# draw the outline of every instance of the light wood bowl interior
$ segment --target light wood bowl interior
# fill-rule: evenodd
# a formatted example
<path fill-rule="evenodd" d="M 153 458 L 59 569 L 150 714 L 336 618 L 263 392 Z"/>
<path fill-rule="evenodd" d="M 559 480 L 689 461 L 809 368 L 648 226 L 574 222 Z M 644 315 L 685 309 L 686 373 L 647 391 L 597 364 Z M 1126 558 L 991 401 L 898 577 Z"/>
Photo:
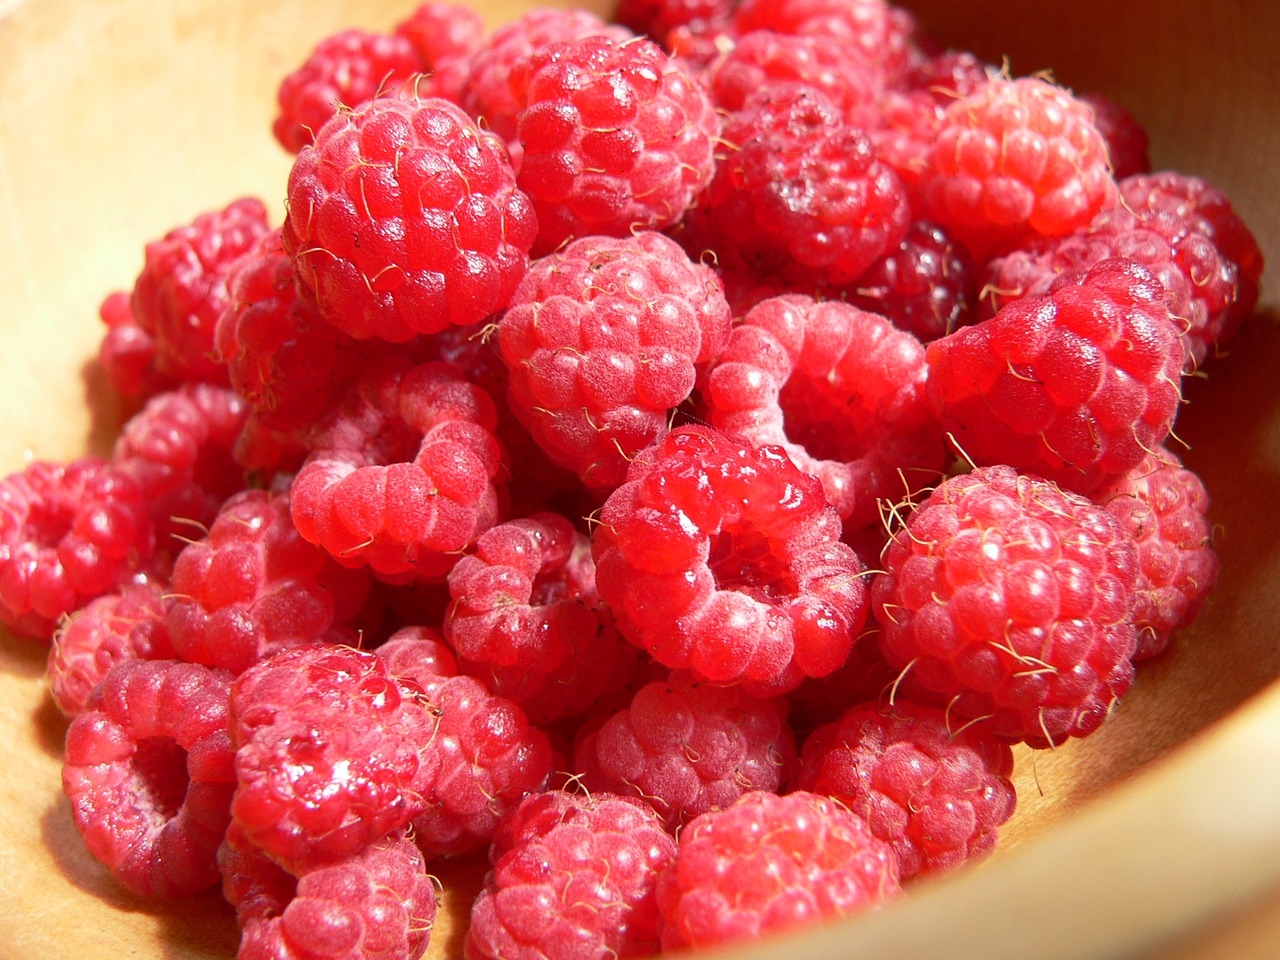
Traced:
<path fill-rule="evenodd" d="M 908 2 L 939 40 L 1008 62 L 1016 75 L 1048 69 L 1075 90 L 1098 90 L 1129 108 L 1152 134 L 1152 165 L 1202 175 L 1226 192 L 1258 236 L 1268 260 L 1261 311 L 1230 351 L 1190 384 L 1177 432 L 1211 492 L 1222 567 L 1220 586 L 1199 620 L 1164 658 L 1143 666 L 1133 691 L 1098 735 L 1051 751 L 1018 753 L 1019 810 L 991 861 L 917 887 L 881 913 L 727 953 L 725 957 L 1036 958 L 1275 956 L 1280 925 L 1280 592 L 1280 338 L 1276 328 L 1280 259 L 1280 8 L 1271 2 L 1120 4 L 1091 0 L 1048 6 L 999 1 Z M 407 13 L 412 0 L 188 0 L 170 5 L 147 0 L 0 0 L 0 470 L 12 472 L 31 460 L 108 453 L 121 414 L 88 365 L 101 332 L 96 309 L 107 292 L 131 286 L 146 241 L 238 196 L 260 195 L 280 217 L 289 160 L 269 134 L 275 86 L 319 38 L 344 26 L 387 28 Z M 238 939 L 231 910 L 215 893 L 159 905 L 123 893 L 83 849 L 59 786 L 63 721 L 42 687 L 45 647 L 0 633 L 0 954 L 16 957 L 228 958 Z M 448 897 L 431 955 L 459 956 L 460 923 L 481 868 L 475 862 L 441 867 Z M 483 11 L 496 26 L 527 7 L 517 0 L 486 0 Z M 1223 919 L 1256 908 L 1253 918 L 1231 928 Z"/>

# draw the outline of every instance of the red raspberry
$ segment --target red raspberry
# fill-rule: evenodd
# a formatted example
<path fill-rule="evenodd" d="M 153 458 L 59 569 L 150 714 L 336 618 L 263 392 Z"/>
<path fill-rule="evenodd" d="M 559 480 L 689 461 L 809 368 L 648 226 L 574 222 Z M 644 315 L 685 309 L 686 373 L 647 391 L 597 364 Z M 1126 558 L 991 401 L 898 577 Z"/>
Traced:
<path fill-rule="evenodd" d="M 647 35 L 657 42 L 665 45 L 671 32 L 677 28 L 695 26 L 727 17 L 735 4 L 735 0 L 620 0 L 613 12 L 613 19 L 640 35 Z"/>
<path fill-rule="evenodd" d="M 714 683 L 743 682 L 750 692 L 768 695 L 793 689 L 803 677 L 832 673 L 845 659 L 867 613 L 867 590 L 860 575 L 863 569 L 852 549 L 840 541 L 840 518 L 824 498 L 819 480 L 802 473 L 779 447 L 756 447 L 742 439 L 710 429 L 683 426 L 672 432 L 633 463 L 626 482 L 611 494 L 602 509 L 592 538 L 599 592 L 626 637 L 672 669 L 690 669 Z"/>
<path fill-rule="evenodd" d="M 882 559 L 884 571 L 873 580 L 872 595 L 882 649 L 890 665 L 945 702 L 950 716 L 985 724 L 998 737 L 1045 748 L 1093 732 L 1132 683 L 1136 633 L 1132 616 L 1138 571 L 1136 546 L 1107 511 L 1049 482 L 996 465 L 947 480 L 913 511 L 891 540 Z"/>
<path fill-rule="evenodd" d="M 123 396 L 133 400 L 144 400 L 159 392 L 173 388 L 176 382 L 155 370 L 156 348 L 155 339 L 138 325 L 130 305 L 131 293 L 118 291 L 106 296 L 99 309 L 100 319 L 107 328 L 99 345 L 98 362 L 113 388 Z"/>
<path fill-rule="evenodd" d="M 1145 130 L 1133 115 L 1118 103 L 1097 92 L 1083 92 L 1078 98 L 1092 109 L 1095 125 L 1106 143 L 1113 176 L 1116 180 L 1147 173 L 1150 169 L 1148 154 L 1149 139 Z"/>
<path fill-rule="evenodd" d="M 120 468 L 94 457 L 84 457 L 66 464 L 37 461 L 0 481 L 0 622 L 16 633 L 49 642 L 58 621 L 96 597 L 112 591 L 149 567 L 154 553 L 154 532 L 140 486 Z"/>
<path fill-rule="evenodd" d="M 438 746 L 439 713 L 418 683 L 392 674 L 384 661 L 373 654 L 330 644 L 294 646 L 259 662 L 236 678 L 230 692 L 231 728 L 237 784 L 231 810 L 246 839 L 295 875 L 314 865 L 347 858 L 405 826 L 429 804 L 441 766 Z"/>
<path fill-rule="evenodd" d="M 62 781 L 77 826 L 90 852 L 128 889 L 143 896 L 179 897 L 210 887 L 220 880 L 215 855 L 230 821 L 229 807 L 235 780 L 231 746 L 227 734 L 229 674 L 178 661 L 132 659 L 121 662 L 107 673 L 85 711 L 73 720 L 67 732 Z"/>
<path fill-rule="evenodd" d="M 841 112 L 820 90 L 807 85 L 778 83 L 767 86 L 749 98 L 743 109 L 727 118 L 723 138 L 729 146 L 718 162 L 715 176 L 703 200 L 713 248 L 726 267 L 741 264 L 758 275 L 778 276 L 784 283 L 848 285 L 871 264 L 902 241 L 910 222 L 906 195 L 895 173 L 876 158 L 873 143 L 862 130 L 848 125 Z"/>
<path fill-rule="evenodd" d="M 554 462 L 576 472 L 590 488 L 608 490 L 620 483 L 630 459 L 666 431 L 671 411 L 691 395 L 699 369 L 715 357 L 727 342 L 732 319 L 720 285 L 709 268 L 692 262 L 677 244 L 661 234 L 643 233 L 627 238 L 584 238 L 535 263 L 498 323 L 499 348 L 510 372 L 510 407 Z"/>
<path fill-rule="evenodd" d="M 711 425 L 741 435 L 756 445 L 779 444 L 801 469 L 821 480 L 826 497 L 850 530 L 880 523 L 880 500 L 894 501 L 937 480 L 947 457 L 942 431 L 924 400 L 925 352 L 919 341 L 884 318 L 839 301 L 821 302 L 794 294 L 762 301 L 735 326 L 729 345 L 709 373 L 705 393 Z"/>
<path fill-rule="evenodd" d="M 53 637 L 46 674 L 51 694 L 63 713 L 70 717 L 83 713 L 94 689 L 114 665 L 128 659 L 172 659 L 174 655 L 166 620 L 171 601 L 159 584 L 149 581 L 124 585 L 116 592 L 95 598 L 61 622 Z"/>
<path fill-rule="evenodd" d="M 1106 145 L 1093 123 L 1092 110 L 1061 87 L 1038 77 L 1013 79 L 996 78 L 948 107 L 940 122 L 929 156 L 929 169 L 921 186 L 929 216 L 951 229 L 978 260 L 1037 235 L 1063 235 L 1085 225 L 1100 210 L 1117 204 L 1116 186 L 1109 170 Z"/>
<path fill-rule="evenodd" d="M 393 674 L 415 680 L 423 685 L 434 682 L 437 678 L 455 676 L 458 672 L 456 659 L 452 650 L 437 629 L 425 626 L 404 626 L 394 631 L 373 651 L 385 661 Z"/>
<path fill-rule="evenodd" d="M 435 97 L 416 101 L 378 98 L 352 111 L 339 114 L 317 132 L 315 143 L 295 160 L 288 182 L 288 212 L 281 237 L 304 297 L 312 299 L 327 321 L 359 340 L 375 337 L 402 343 L 415 335 L 480 321 L 502 307 L 526 269 L 537 226 L 527 198 L 516 186 L 514 173 L 504 147 L 453 104 Z"/>
<path fill-rule="evenodd" d="M 1159 448 L 1123 478 L 1092 496 L 1118 520 L 1121 529 L 1137 544 L 1139 569 L 1134 617 L 1138 632 L 1137 660 L 1157 655 L 1166 649 L 1174 631 L 1192 622 L 1217 581 L 1218 559 L 1212 544 L 1212 529 L 1206 516 L 1210 499 L 1201 479 L 1166 448 Z"/>
<path fill-rule="evenodd" d="M 640 804 L 602 793 L 584 797 L 554 791 L 529 797 L 512 813 L 505 842 L 484 887 L 473 905 L 463 953 L 466 960 L 517 958 L 524 960 L 588 960 L 650 956 L 658 951 L 657 912 L 654 894 L 657 873 L 675 856 L 675 844 L 652 812 Z"/>
<path fill-rule="evenodd" d="M 516 132 L 523 151 L 517 181 L 532 201 L 538 222 L 538 237 L 532 252 L 536 256 L 548 254 L 574 238 L 592 236 L 627 236 L 641 230 L 662 229 L 677 223 L 710 181 L 714 168 L 713 150 L 722 125 L 705 90 L 676 62 L 651 41 L 636 38 L 620 41 L 599 36 L 546 45 L 514 67 L 509 82 L 521 105 Z"/>
<path fill-rule="evenodd" d="M 304 540 L 323 546 L 343 565 L 367 565 L 380 577 L 394 581 L 444 575 L 479 534 L 497 522 L 499 505 L 497 483 L 503 455 L 493 435 L 497 416 L 492 399 L 451 363 L 434 362 L 411 366 L 388 359 L 370 367 L 348 388 L 346 400 L 321 421 L 312 439 L 313 450 L 291 487 L 293 519 Z"/>
<path fill-rule="evenodd" d="M 358 107 L 379 96 L 394 96 L 413 76 L 424 72 L 425 65 L 408 39 L 359 29 L 346 29 L 322 39 L 299 67 L 284 78 L 277 91 L 278 112 L 272 127 L 275 138 L 288 152 L 296 154 L 312 143 L 316 132 L 341 109 Z"/>
<path fill-rule="evenodd" d="M 944 708 L 899 701 L 885 708 L 872 703 L 854 706 L 837 719 L 813 732 L 804 742 L 796 788 L 831 797 L 865 820 L 874 835 L 893 846 L 902 883 L 918 875 L 940 873 L 988 856 L 996 847 L 999 827 L 1013 814 L 1017 798 L 1010 778 L 1014 761 L 1011 749 L 977 724 L 953 730 Z"/>
<path fill-rule="evenodd" d="M 478 53 L 487 42 L 487 30 L 484 18 L 479 11 L 466 5 L 428 0 L 416 8 L 411 14 L 396 25 L 394 32 L 411 43 L 426 70 L 438 75 L 443 71 L 451 72 L 460 64 Z M 454 95 L 446 98 L 456 101 Z"/>
<path fill-rule="evenodd" d="M 847 660 L 838 670 L 822 678 L 808 678 L 795 690 L 788 695 L 790 725 L 799 741 L 821 726 L 836 721 L 851 705 L 863 703 L 881 703 L 897 692 L 898 671 L 890 667 L 885 660 L 877 639 L 878 629 L 873 624 L 859 635 Z M 878 550 L 875 555 L 878 564 Z"/>
<path fill-rule="evenodd" d="M 155 340 L 155 368 L 159 374 L 177 381 L 202 381 L 226 384 L 227 371 L 213 356 L 214 328 L 228 301 L 225 280 L 227 269 L 241 256 L 252 250 L 269 228 L 265 204 L 255 198 L 241 198 L 223 209 L 200 214 L 191 224 L 178 227 L 145 246 L 145 264 L 132 290 L 131 307 L 138 326 Z"/>
<path fill-rule="evenodd" d="M 993 318 L 928 344 L 928 397 L 957 444 L 976 465 L 1008 464 L 1053 480 L 1073 490 L 1086 493 L 1128 472 L 1168 437 L 1179 403 L 1183 351 L 1159 282 L 1142 265 L 1127 259 L 1105 259 L 1087 270 L 1060 276 L 1046 296 L 1013 301 Z"/>
<path fill-rule="evenodd" d="M 827 798 L 801 791 L 782 796 L 752 791 L 728 809 L 706 813 L 681 830 L 675 859 L 658 875 L 657 898 L 661 913 L 660 934 L 664 952 L 757 940 L 766 935 L 875 908 L 898 893 L 897 868 L 891 848 L 875 837 L 860 818 Z"/>
<path fill-rule="evenodd" d="M 790 778 L 796 755 L 796 743 L 786 720 L 785 705 L 779 699 L 759 700 L 739 688 L 706 683 L 682 672 L 673 672 L 667 681 L 654 681 L 640 688 L 626 709 L 614 714 L 577 746 L 573 765 L 588 792 L 606 791 L 641 798 L 650 803 L 673 832 L 706 811 L 728 807 L 747 791 L 758 790 L 777 793 Z"/>

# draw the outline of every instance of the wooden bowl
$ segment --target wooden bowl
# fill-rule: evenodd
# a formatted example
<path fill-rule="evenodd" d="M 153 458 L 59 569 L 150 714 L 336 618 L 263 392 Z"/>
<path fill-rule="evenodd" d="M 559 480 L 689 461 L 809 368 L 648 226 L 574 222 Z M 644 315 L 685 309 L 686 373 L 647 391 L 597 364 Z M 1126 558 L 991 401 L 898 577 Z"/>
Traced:
<path fill-rule="evenodd" d="M 1189 446 L 1184 458 L 1208 483 L 1222 564 L 1221 583 L 1206 610 L 1166 657 L 1143 666 L 1132 692 L 1099 734 L 1051 751 L 1017 753 L 1019 808 L 992 860 L 922 885 L 883 912 L 725 953 L 728 958 L 810 957 L 951 958 L 1260 957 L 1280 953 L 1280 572 L 1280 391 L 1280 345 L 1275 314 L 1280 278 L 1280 74 L 1273 45 L 1280 34 L 1280 7 L 1265 0 L 1227 4 L 1115 4 L 1094 0 L 1040 7 L 1003 0 L 907 4 L 941 41 L 1008 62 L 1017 75 L 1049 69 L 1069 87 L 1102 92 L 1128 107 L 1150 131 L 1152 164 L 1204 176 L 1227 193 L 1259 237 L 1268 260 L 1262 309 L 1231 350 L 1190 385 L 1177 433 Z M 20 0 L 0 4 L 0 291 L 3 297 L 0 404 L 5 424 L 0 469 L 15 472 L 32 458 L 57 459 L 108 452 L 121 415 L 88 363 L 102 331 L 95 310 L 106 293 L 132 285 L 144 242 L 240 195 L 255 194 L 279 209 L 290 160 L 270 138 L 275 86 L 319 38 L 344 26 L 386 28 L 407 13 L 411 0 L 187 0 L 175 5 L 138 1 Z M 17 957 L 231 957 L 238 941 L 232 911 L 213 893 L 177 903 L 152 903 L 122 892 L 84 850 L 58 781 L 64 722 L 43 689 L 44 646 L 4 635 L 0 639 L 0 793 L 6 826 L 0 838 L 0 952 Z M 447 898 L 431 954 L 457 957 L 461 924 L 481 867 L 473 862 L 443 867 Z M 508 21 L 528 5 L 518 0 L 489 0 L 483 6 L 492 26 Z"/>

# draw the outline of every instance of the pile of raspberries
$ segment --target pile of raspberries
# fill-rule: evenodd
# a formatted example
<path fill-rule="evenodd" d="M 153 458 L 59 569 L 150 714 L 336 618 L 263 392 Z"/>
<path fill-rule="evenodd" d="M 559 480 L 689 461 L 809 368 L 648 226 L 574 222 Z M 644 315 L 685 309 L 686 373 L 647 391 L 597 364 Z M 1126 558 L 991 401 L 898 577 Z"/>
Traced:
<path fill-rule="evenodd" d="M 605 960 L 728 943 L 883 905 L 912 883 L 989 854 L 1015 805 L 1011 744 L 1046 749 L 1097 730 L 1149 660 L 1196 614 L 1217 577 L 1204 486 L 1172 450 L 1182 379 L 1211 364 L 1255 307 L 1263 261 L 1253 236 L 1218 189 L 1192 175 L 1149 171 L 1142 127 L 1118 105 L 932 45 L 907 13 L 880 0 L 623 0 L 612 22 L 583 11 L 539 8 L 490 33 L 471 9 L 430 1 L 386 34 L 350 29 L 323 40 L 280 87 L 276 137 L 295 156 L 279 227 L 258 198 L 239 199 L 149 243 L 135 284 L 103 301 L 100 365 L 131 411 L 111 457 L 34 463 L 0 482 L 0 623 L 49 645 L 48 686 L 69 719 L 62 784 L 87 847 L 129 891 L 172 898 L 219 886 L 238 913 L 243 958 L 420 957 L 438 911 L 431 863 L 472 854 L 492 865 L 464 938 L 467 959 Z"/>

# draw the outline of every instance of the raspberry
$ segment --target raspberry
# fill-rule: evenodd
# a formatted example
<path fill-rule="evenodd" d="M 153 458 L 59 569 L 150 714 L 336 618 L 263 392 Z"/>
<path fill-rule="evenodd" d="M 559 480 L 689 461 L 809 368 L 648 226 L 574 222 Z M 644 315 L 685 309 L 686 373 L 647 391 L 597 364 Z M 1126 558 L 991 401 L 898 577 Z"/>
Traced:
<path fill-rule="evenodd" d="M 424 626 L 404 626 L 394 631 L 375 650 L 376 655 L 385 660 L 393 674 L 415 680 L 423 685 L 434 682 L 437 678 L 455 676 L 458 672 L 456 658 L 438 630 Z"/>
<path fill-rule="evenodd" d="M 675 844 L 652 812 L 635 802 L 605 794 L 581 796 L 555 792 L 530 796 L 514 811 L 507 829 L 509 837 L 473 907 L 463 955 L 469 960 L 506 957 L 533 960 L 592 960 L 603 957 L 644 957 L 658 952 L 657 915 L 654 893 L 657 873 L 675 856 Z"/>
<path fill-rule="evenodd" d="M 1063 235 L 1086 224 L 1100 210 L 1117 204 L 1117 189 L 1109 170 L 1106 144 L 1094 125 L 1090 108 L 1061 87 L 1038 77 L 1012 79 L 996 78 L 948 107 L 941 120 L 930 151 L 928 171 L 921 185 L 929 216 L 951 229 L 980 262 L 1002 247 L 1011 247 L 1035 235 Z"/>
<path fill-rule="evenodd" d="M 419 6 L 407 17 L 395 26 L 395 34 L 408 40 L 427 70 L 437 74 L 454 69 L 456 64 L 466 61 L 477 53 L 486 44 L 487 32 L 484 19 L 479 11 L 461 4 L 428 1 Z"/>
<path fill-rule="evenodd" d="M 675 242 L 660 234 L 646 232 L 627 238 L 583 238 L 534 264 L 497 325 L 499 348 L 510 373 L 509 405 L 553 462 L 575 472 L 590 488 L 608 490 L 620 483 L 630 458 L 666 432 L 671 411 L 690 396 L 699 370 L 718 354 L 728 339 L 732 319 L 720 285 L 709 268 L 692 262 Z"/>
<path fill-rule="evenodd" d="M 281 236 L 303 296 L 312 300 L 327 320 L 356 339 L 379 337 L 399 343 L 452 325 L 479 322 L 503 306 L 526 269 L 537 226 L 527 198 L 517 187 L 509 158 L 497 139 L 481 130 L 455 105 L 437 97 L 418 100 L 378 99 L 335 117 L 317 132 L 315 143 L 295 160 L 288 182 L 288 211 Z"/>
<path fill-rule="evenodd" d="M 492 399 L 479 387 L 467 381 L 459 367 L 441 361 L 410 366 L 390 358 L 370 365 L 348 389 L 345 402 L 334 408 L 318 426 L 312 440 L 313 451 L 292 483 L 293 520 L 304 539 L 324 547 L 344 566 L 368 565 L 379 577 L 399 582 L 412 578 L 443 576 L 478 535 L 498 521 L 499 497 L 496 486 L 503 455 L 493 435 L 497 419 Z"/>
<path fill-rule="evenodd" d="M 278 113 L 272 124 L 273 134 L 283 148 L 294 155 L 312 143 L 316 132 L 341 109 L 358 107 L 379 96 L 393 96 L 411 77 L 424 71 L 425 66 L 409 39 L 357 29 L 346 29 L 322 39 L 299 67 L 283 79 L 277 91 Z"/>
<path fill-rule="evenodd" d="M 920 342 L 885 318 L 839 301 L 820 302 L 793 295 L 767 299 L 748 312 L 735 328 L 729 345 L 709 373 L 705 393 L 711 425 L 741 435 L 757 445 L 778 444 L 801 469 L 821 480 L 826 498 L 841 516 L 847 531 L 880 523 L 880 500 L 894 502 L 937 479 L 947 458 L 942 432 L 924 400 L 925 354 Z"/>
<path fill-rule="evenodd" d="M 154 552 L 154 532 L 140 486 L 120 469 L 96 457 L 86 456 L 65 464 L 37 461 L 0 481 L 0 622 L 16 633 L 49 642 L 58 621 L 96 597 L 111 592 L 148 568 Z"/>
<path fill-rule="evenodd" d="M 118 291 L 107 296 L 100 305 L 99 316 L 107 329 L 99 345 L 98 362 L 113 388 L 123 396 L 135 400 L 145 400 L 156 393 L 173 388 L 175 384 L 173 380 L 158 373 L 155 368 L 156 346 L 154 338 L 139 326 L 134 316 L 130 303 L 131 293 Z"/>
<path fill-rule="evenodd" d="M 700 24 L 724 18 L 731 13 L 735 0 L 620 0 L 614 10 L 613 19 L 638 34 L 651 37 L 654 41 L 665 45 L 669 35 L 677 28 Z"/>
<path fill-rule="evenodd" d="M 335 562 L 325 551 L 303 540 L 292 523 L 288 496 L 250 488 L 227 500 L 204 539 L 189 544 L 177 557 L 171 579 L 176 599 L 169 613 L 169 627 L 180 658 L 241 673 L 260 660 L 288 647 L 343 639 L 346 635 L 332 628 L 357 616 L 369 595 L 370 581 L 365 571 L 346 569 Z"/>
<path fill-rule="evenodd" d="M 213 356 L 214 328 L 227 303 L 226 271 L 238 258 L 251 250 L 269 229 L 265 204 L 250 196 L 230 203 L 226 208 L 199 214 L 191 224 L 180 226 L 145 246 L 145 265 L 136 280 L 131 297 L 131 307 L 138 326 L 155 340 L 155 369 L 160 375 L 179 381 L 227 382 L 227 372 Z"/>
<path fill-rule="evenodd" d="M 928 398 L 966 456 L 979 465 L 1006 464 L 1047 478 L 1078 492 L 1088 492 L 1128 472 L 1169 435 L 1179 404 L 1183 350 L 1160 285 L 1148 270 L 1133 260 L 1104 259 L 1087 270 L 1061 275 L 1044 297 L 1020 299 L 1003 308 L 994 318 L 933 342 L 926 348 Z"/>
<path fill-rule="evenodd" d="M 230 808 L 246 839 L 294 875 L 312 866 L 343 859 L 403 828 L 428 805 L 440 768 L 439 753 L 432 743 L 438 732 L 438 713 L 418 683 L 395 676 L 376 655 L 332 644 L 295 646 L 261 660 L 235 680 L 230 693 L 230 723 L 237 783 Z"/>
<path fill-rule="evenodd" d="M 621 633 L 671 669 L 689 669 L 715 683 L 741 682 L 756 695 L 776 694 L 794 688 L 803 677 L 829 674 L 844 661 L 867 613 L 867 592 L 860 575 L 863 569 L 852 549 L 839 540 L 841 525 L 836 511 L 827 504 L 818 480 L 801 472 L 779 447 L 761 447 L 709 428 L 683 427 L 673 431 L 633 463 L 626 480 L 605 502 L 592 538 L 599 595 L 612 609 Z"/>
<path fill-rule="evenodd" d="M 705 813 L 682 830 L 675 859 L 659 874 L 656 893 L 661 916 L 659 931 L 664 952 L 744 942 L 800 926 L 876 908 L 898 893 L 897 868 L 891 848 L 873 835 L 861 819 L 825 797 L 801 791 L 782 796 L 751 791 L 728 809 Z"/>
<path fill-rule="evenodd" d="M 891 540 L 882 559 L 885 572 L 873 579 L 872 596 L 882 650 L 891 667 L 906 672 L 914 683 L 945 701 L 949 715 L 982 724 L 1000 738 L 1046 748 L 1093 732 L 1132 683 L 1136 632 L 1132 615 L 1138 570 L 1136 547 L 1106 510 L 1045 480 L 996 465 L 946 480 L 913 511 Z"/>
<path fill-rule="evenodd" d="M 898 672 L 888 666 L 880 649 L 877 637 L 878 630 L 873 624 L 858 636 L 848 659 L 839 669 L 821 678 L 808 678 L 795 690 L 788 695 L 790 725 L 799 742 L 819 727 L 837 720 L 851 705 L 863 703 L 880 703 L 897 691 Z"/>
<path fill-rule="evenodd" d="M 598 36 L 543 46 L 513 69 L 509 83 L 522 107 L 516 130 L 523 152 L 516 181 L 532 200 L 538 223 L 538 237 L 531 253 L 538 257 L 558 249 L 572 239 L 589 236 L 626 236 L 638 231 L 662 229 L 676 224 L 709 182 L 714 168 L 713 149 L 720 132 L 720 121 L 705 90 L 676 62 L 651 41 L 635 38 L 621 42 Z"/>
<path fill-rule="evenodd" d="M 61 622 L 53 637 L 46 674 L 51 694 L 63 713 L 70 717 L 84 712 L 94 689 L 114 665 L 128 659 L 172 659 L 174 654 L 166 622 L 167 612 L 171 602 L 160 585 L 150 581 L 123 585 L 118 591 L 93 599 Z"/>
<path fill-rule="evenodd" d="M 1131 113 L 1119 104 L 1098 92 L 1083 92 L 1078 98 L 1093 110 L 1094 123 L 1106 144 L 1113 176 L 1116 180 L 1147 173 L 1150 169 L 1148 154 L 1149 139 L 1145 130 Z"/>
<path fill-rule="evenodd" d="M 216 852 L 230 820 L 229 807 L 235 779 L 231 747 L 227 737 L 228 674 L 177 661 L 131 659 L 119 663 L 107 673 L 85 711 L 73 720 L 67 732 L 62 781 L 76 825 L 90 851 L 124 887 L 143 896 L 176 897 L 193 893 L 218 883 Z"/>
<path fill-rule="evenodd" d="M 906 194 L 895 173 L 876 158 L 873 143 L 862 130 L 848 125 L 839 109 L 819 89 L 798 83 L 775 83 L 753 94 L 741 110 L 727 118 L 723 135 L 729 150 L 718 158 L 715 176 L 703 199 L 713 248 L 726 266 L 742 265 L 759 275 L 778 275 L 785 283 L 848 285 L 878 258 L 901 243 L 910 221 Z"/>
<path fill-rule="evenodd" d="M 1134 618 L 1139 635 L 1135 660 L 1154 657 L 1166 649 L 1175 630 L 1192 623 L 1217 580 L 1218 560 L 1212 544 L 1212 530 L 1206 515 L 1210 498 L 1200 478 L 1182 465 L 1176 455 L 1164 448 L 1158 448 L 1124 478 L 1092 496 L 1116 518 L 1121 528 L 1137 544 L 1139 569 Z"/>
<path fill-rule="evenodd" d="M 627 708 L 613 715 L 576 747 L 574 765 L 585 788 L 592 792 L 605 791 L 642 798 L 652 805 L 673 833 L 701 813 L 729 806 L 751 789 L 777 793 L 791 776 L 797 748 L 781 701 L 756 699 L 737 687 L 710 684 L 678 671 L 666 681 L 654 681 L 640 688 Z"/>
<path fill-rule="evenodd" d="M 943 708 L 898 701 L 885 708 L 871 703 L 852 707 L 835 721 L 814 731 L 804 742 L 796 788 L 831 797 L 864 819 L 874 835 L 893 846 L 902 883 L 918 875 L 937 874 L 989 855 L 998 843 L 998 829 L 1013 813 L 1017 796 L 1009 778 L 1013 769 L 1012 750 L 977 724 L 953 731 Z"/>

